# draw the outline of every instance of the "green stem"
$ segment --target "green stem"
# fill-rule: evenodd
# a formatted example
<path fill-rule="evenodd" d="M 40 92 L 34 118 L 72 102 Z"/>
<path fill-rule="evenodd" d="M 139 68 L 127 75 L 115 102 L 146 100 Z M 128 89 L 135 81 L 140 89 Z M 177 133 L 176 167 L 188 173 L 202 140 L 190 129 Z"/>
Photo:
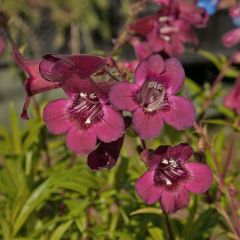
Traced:
<path fill-rule="evenodd" d="M 168 214 L 163 210 L 164 215 L 167 228 L 169 240 L 175 240 L 173 232 L 170 221 Z"/>

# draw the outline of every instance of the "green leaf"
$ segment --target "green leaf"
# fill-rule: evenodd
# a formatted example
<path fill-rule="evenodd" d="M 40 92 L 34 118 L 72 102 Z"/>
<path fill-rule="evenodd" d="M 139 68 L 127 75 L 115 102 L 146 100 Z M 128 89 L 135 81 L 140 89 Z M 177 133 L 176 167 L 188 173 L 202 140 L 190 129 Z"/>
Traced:
<path fill-rule="evenodd" d="M 71 225 L 73 221 L 74 220 L 70 220 L 60 225 L 55 229 L 50 238 L 50 240 L 58 240 L 62 239 L 62 237 L 64 234 L 68 229 Z"/>
<path fill-rule="evenodd" d="M 227 108 L 222 105 L 217 105 L 216 107 L 219 112 L 223 114 L 227 117 L 231 119 L 234 119 L 235 118 L 235 114 L 233 110 L 232 112 L 232 110 Z"/>
<path fill-rule="evenodd" d="M 159 228 L 155 227 L 151 227 L 147 229 L 149 230 L 148 231 L 151 236 L 153 240 L 164 240 L 163 231 Z"/>
<path fill-rule="evenodd" d="M 202 122 L 210 124 L 219 125 L 227 126 L 231 127 L 235 126 L 233 124 L 227 121 L 218 119 L 210 119 L 208 120 L 203 120 Z"/>
<path fill-rule="evenodd" d="M 30 146 L 35 142 L 36 142 L 39 137 L 39 134 L 41 129 L 44 125 L 45 124 L 41 121 L 40 123 L 39 120 L 36 121 L 35 120 L 31 126 L 29 126 L 29 132 L 28 130 L 27 135 L 25 139 L 24 138 L 23 146 L 25 150 L 29 149 Z"/>
<path fill-rule="evenodd" d="M 81 216 L 83 217 L 80 217 L 75 220 L 75 223 L 80 233 L 83 233 L 85 230 L 87 226 L 85 225 L 87 225 L 86 216 Z"/>
<path fill-rule="evenodd" d="M 15 236 L 28 218 L 31 213 L 35 210 L 37 206 L 41 203 L 49 196 L 53 189 L 51 187 L 50 189 L 51 179 L 48 179 L 37 188 L 30 196 L 24 205 L 14 224 L 13 229 L 13 235 Z"/>
<path fill-rule="evenodd" d="M 131 216 L 142 214 L 151 214 L 162 215 L 162 210 L 160 208 L 146 207 L 147 208 L 142 208 L 130 213 L 130 217 Z"/>
<path fill-rule="evenodd" d="M 213 54 L 211 52 L 201 49 L 200 49 L 196 52 L 200 55 L 206 58 L 211 62 L 219 69 L 221 69 L 222 64 L 218 57 L 217 57 Z"/>
<path fill-rule="evenodd" d="M 222 163 L 223 152 L 225 147 L 226 142 L 225 137 L 225 132 L 223 130 L 219 130 L 214 136 L 212 141 L 213 141 L 214 152 L 215 151 L 217 155 L 217 157 L 219 164 L 223 164 Z"/>
<path fill-rule="evenodd" d="M 11 230 L 10 226 L 6 220 L 7 219 L 1 219 L 0 222 L 1 226 L 2 234 L 4 240 L 11 240 Z"/>
<path fill-rule="evenodd" d="M 124 157 L 121 158 L 123 159 L 119 159 L 120 161 L 120 163 L 117 169 L 116 176 L 115 175 L 115 180 L 117 188 L 120 187 L 127 177 L 127 173 L 128 163 L 129 159 Z"/>
<path fill-rule="evenodd" d="M 206 210 L 201 212 L 201 213 L 196 221 L 192 223 L 192 226 L 191 231 L 187 239 L 191 240 L 198 239 L 208 239 L 211 234 L 211 230 L 212 232 L 214 227 L 217 223 L 218 221 L 218 216 L 219 216 L 215 209 L 211 208 L 210 208 Z"/>
<path fill-rule="evenodd" d="M 32 159 L 33 155 L 33 152 L 27 152 L 26 154 L 25 169 L 25 173 L 26 175 L 30 175 L 33 163 L 33 157 Z"/>
<path fill-rule="evenodd" d="M 229 68 L 225 71 L 225 76 L 231 78 L 235 78 L 239 76 L 239 70 L 238 72 L 235 68 L 231 67 L 227 67 Z"/>
<path fill-rule="evenodd" d="M 11 103 L 10 108 L 10 112 L 9 110 L 10 117 L 9 115 L 10 121 L 11 136 L 12 142 L 12 149 L 15 154 L 20 154 L 21 152 L 22 147 L 21 144 L 22 141 L 21 136 L 21 132 L 19 122 L 19 116 L 17 114 L 15 109 L 13 105 Z"/>
<path fill-rule="evenodd" d="M 187 239 L 191 234 L 190 234 L 192 230 L 192 225 L 194 221 L 197 211 L 198 205 L 198 200 L 197 196 L 195 196 L 193 202 L 193 203 L 189 211 L 189 212 L 186 223 L 184 227 L 183 233 L 182 236 L 183 234 L 183 239 Z"/>
<path fill-rule="evenodd" d="M 187 77 L 185 80 L 185 85 L 191 92 L 191 94 L 195 95 L 202 91 L 201 87 L 191 79 Z"/>

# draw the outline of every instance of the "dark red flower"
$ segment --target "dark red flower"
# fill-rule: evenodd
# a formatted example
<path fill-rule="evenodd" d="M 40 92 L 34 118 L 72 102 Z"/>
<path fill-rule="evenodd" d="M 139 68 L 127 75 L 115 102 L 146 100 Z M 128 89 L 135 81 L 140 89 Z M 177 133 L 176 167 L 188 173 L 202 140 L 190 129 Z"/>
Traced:
<path fill-rule="evenodd" d="M 88 160 L 87 158 L 88 165 L 90 168 L 94 170 L 98 170 L 102 168 L 106 168 L 110 169 L 115 166 L 119 157 L 120 153 L 124 140 L 125 135 L 124 135 L 115 141 L 108 143 L 100 142 L 97 148 L 92 152 L 88 155 Z M 125 129 L 126 129 L 130 126 L 132 121 L 131 117 L 127 116 L 124 117 Z"/>
<path fill-rule="evenodd" d="M 22 118 L 26 119 L 28 118 L 27 111 L 28 106 L 30 102 L 30 97 L 43 92 L 53 89 L 61 87 L 63 88 L 65 92 L 69 95 L 77 93 L 81 91 L 86 93 L 94 91 L 95 92 L 102 92 L 98 90 L 99 86 L 93 81 L 92 76 L 96 73 L 101 70 L 103 71 L 110 67 L 110 68 L 114 66 L 114 62 L 111 58 L 88 55 L 74 55 L 70 56 L 49 54 L 43 56 L 43 59 L 37 60 L 31 60 L 24 58 L 16 48 L 14 50 L 14 59 L 17 64 L 27 73 L 28 77 L 25 81 L 26 98 L 22 113 Z"/>
<path fill-rule="evenodd" d="M 222 40 L 223 43 L 225 47 L 232 47 L 240 43 L 240 23 L 239 25 L 240 19 L 240 5 L 236 5 L 229 9 L 229 15 L 232 17 L 233 21 L 237 27 L 228 32 L 223 35 Z"/>
<path fill-rule="evenodd" d="M 137 181 L 135 185 L 136 190 L 140 197 L 148 204 L 152 204 L 159 201 L 162 208 L 167 212 L 174 212 L 189 205 L 189 192 L 198 193 L 203 193 L 207 191 L 212 183 L 213 179 L 211 169 L 206 164 L 198 163 L 189 163 L 185 162 L 193 155 L 193 150 L 188 144 L 180 144 L 173 147 L 169 146 L 160 146 L 154 151 L 144 153 L 149 170 L 141 177 Z"/>
<path fill-rule="evenodd" d="M 158 136 L 162 129 L 164 122 L 179 130 L 182 130 L 191 127 L 196 117 L 195 109 L 191 101 L 183 97 L 174 95 L 180 90 L 183 85 L 185 75 L 184 70 L 180 62 L 176 58 L 171 58 L 164 61 L 160 55 L 155 54 L 141 61 L 137 67 L 135 73 L 135 83 L 123 82 L 119 82 L 113 85 L 109 94 L 111 103 L 118 109 L 131 112 L 133 117 L 133 127 L 142 139 L 152 138 Z"/>
<path fill-rule="evenodd" d="M 130 31 L 134 36 L 135 39 L 139 34 L 143 40 L 141 40 L 141 45 L 135 41 L 131 41 L 136 51 L 138 56 L 142 59 L 142 55 L 145 57 L 155 52 L 159 52 L 163 50 L 171 56 L 181 55 L 184 51 L 184 43 L 190 43 L 197 44 L 198 40 L 193 30 L 193 27 L 201 27 L 205 26 L 208 19 L 208 16 L 203 8 L 198 8 L 195 4 L 191 3 L 185 3 L 182 1 L 175 1 L 168 5 L 163 4 L 160 9 L 156 14 L 142 18 L 129 26 Z"/>
<path fill-rule="evenodd" d="M 96 149 L 88 155 L 88 159 L 87 162 L 89 167 L 94 170 L 98 170 L 102 168 L 106 168 L 110 169 L 115 166 L 116 163 L 118 159 L 123 143 L 124 139 L 124 135 L 115 141 L 108 143 L 100 142 L 100 143 Z"/>
<path fill-rule="evenodd" d="M 51 82 L 56 82 L 60 83 L 63 89 L 67 93 L 79 93 L 80 91 L 91 92 L 94 88 L 97 92 L 97 86 L 91 77 L 99 71 L 103 71 L 110 67 L 114 67 L 114 62 L 112 58 L 107 57 L 103 57 L 91 55 L 62 55 L 46 54 L 43 58 L 39 66 L 39 70 L 42 77 Z"/>
<path fill-rule="evenodd" d="M 29 105 L 30 101 L 30 97 L 31 97 L 39 93 L 40 93 L 51 90 L 52 89 L 58 88 L 62 85 L 58 82 L 51 82 L 47 81 L 40 75 L 39 70 L 39 65 L 42 60 L 32 60 L 24 58 L 16 48 L 14 48 L 13 51 L 14 55 L 13 56 L 15 61 L 22 69 L 22 70 L 26 72 L 28 76 L 24 83 L 25 89 L 26 97 L 21 116 L 24 119 L 28 119 L 27 109 Z"/>
<path fill-rule="evenodd" d="M 100 94 L 92 89 L 92 92 L 85 92 L 85 89 L 77 93 L 71 94 L 68 99 L 60 99 L 49 103 L 44 109 L 43 118 L 50 132 L 54 134 L 61 134 L 66 133 L 67 135 L 66 139 L 68 148 L 74 152 L 80 154 L 89 154 L 95 149 L 98 139 L 105 143 L 109 143 L 118 139 L 124 135 L 124 122 L 121 113 L 112 108 L 112 107 L 108 102 L 108 96 L 104 94 Z"/>

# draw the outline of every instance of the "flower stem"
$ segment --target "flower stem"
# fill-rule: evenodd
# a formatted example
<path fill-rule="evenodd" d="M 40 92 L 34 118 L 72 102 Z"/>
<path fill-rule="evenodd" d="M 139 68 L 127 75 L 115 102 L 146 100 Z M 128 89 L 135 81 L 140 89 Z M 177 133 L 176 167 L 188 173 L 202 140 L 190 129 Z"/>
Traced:
<path fill-rule="evenodd" d="M 168 214 L 163 210 L 164 215 L 167 228 L 169 239 L 170 240 L 174 240 L 175 239 L 174 236 L 170 221 Z"/>
<path fill-rule="evenodd" d="M 232 63 L 232 59 L 230 59 L 223 67 L 221 71 L 219 73 L 214 81 L 212 86 L 208 95 L 204 101 L 201 111 L 198 118 L 199 120 L 203 118 L 204 118 L 206 112 L 210 104 L 211 104 L 214 97 L 218 89 L 218 87 L 221 82 L 225 76 L 225 75 L 227 71 L 231 65 Z"/>
<path fill-rule="evenodd" d="M 145 141 L 142 139 L 140 139 L 143 150 L 147 149 L 147 147 Z"/>
<path fill-rule="evenodd" d="M 229 146 L 227 155 L 223 170 L 222 178 L 224 179 L 226 176 L 231 162 L 233 153 L 234 146 L 237 140 L 237 136 L 238 137 L 236 132 L 234 132 L 232 136 L 231 141 Z"/>
<path fill-rule="evenodd" d="M 119 35 L 115 41 L 114 40 L 114 45 L 110 55 L 113 56 L 114 56 L 120 47 L 127 41 L 129 36 L 128 31 L 128 27 L 129 25 L 133 20 L 137 14 L 141 12 L 144 8 L 145 5 L 147 1 L 145 0 L 144 0 L 131 4 L 129 10 L 127 19 L 121 30 Z"/>

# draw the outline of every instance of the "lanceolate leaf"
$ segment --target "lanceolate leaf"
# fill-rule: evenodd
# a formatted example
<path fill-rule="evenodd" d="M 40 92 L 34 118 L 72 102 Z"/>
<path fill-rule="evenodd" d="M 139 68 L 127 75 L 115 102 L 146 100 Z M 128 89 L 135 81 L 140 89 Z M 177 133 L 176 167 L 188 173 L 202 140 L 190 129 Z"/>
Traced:
<path fill-rule="evenodd" d="M 131 216 L 142 214 L 151 214 L 162 215 L 162 210 L 159 208 L 148 207 L 146 208 L 142 208 L 130 213 L 130 217 Z"/>

